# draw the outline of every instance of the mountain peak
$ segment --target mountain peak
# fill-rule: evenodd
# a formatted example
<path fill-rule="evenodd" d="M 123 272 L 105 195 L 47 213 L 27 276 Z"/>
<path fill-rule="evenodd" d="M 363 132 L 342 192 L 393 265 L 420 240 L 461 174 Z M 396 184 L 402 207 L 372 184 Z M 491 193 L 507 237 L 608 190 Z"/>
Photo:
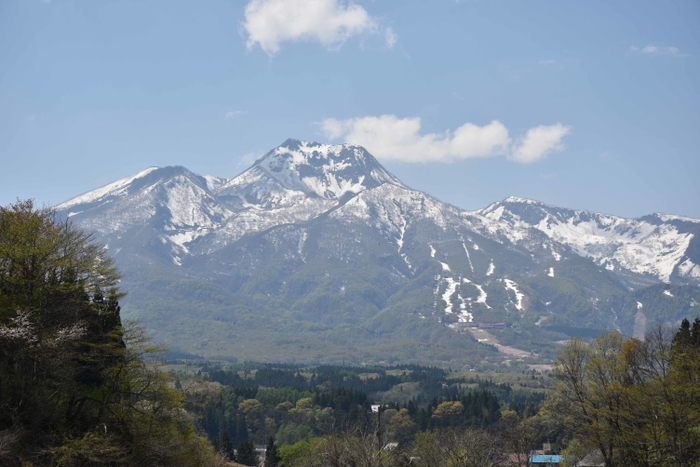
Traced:
<path fill-rule="evenodd" d="M 214 177 L 201 177 L 182 166 L 170 166 L 162 167 L 152 166 L 131 176 L 116 181 L 68 200 L 56 206 L 57 211 L 62 211 L 79 206 L 83 207 L 105 203 L 116 198 L 123 197 L 149 186 L 183 176 L 196 184 L 208 189 L 215 184 L 218 179 Z"/>
<path fill-rule="evenodd" d="M 515 196 L 510 196 L 508 197 L 501 202 L 504 203 L 509 203 L 530 204 L 535 204 L 539 205 L 544 204 L 538 201 L 525 198 L 523 198 Z"/>
<path fill-rule="evenodd" d="M 266 207 L 274 207 L 283 204 L 288 200 L 304 197 L 313 197 L 328 200 L 338 200 L 387 183 L 402 185 L 398 179 L 385 170 L 377 160 L 361 146 L 342 144 L 335 145 L 292 139 L 288 139 L 281 145 L 267 153 L 250 168 L 221 187 L 219 194 L 230 199 L 239 198 L 241 202 Z"/>
<path fill-rule="evenodd" d="M 145 177 L 152 172 L 160 169 L 160 167 L 152 166 L 133 175 L 116 181 L 99 188 L 80 195 L 56 206 L 57 211 L 64 210 L 77 205 L 93 203 L 107 196 L 121 192 L 127 189 L 135 181 Z"/>

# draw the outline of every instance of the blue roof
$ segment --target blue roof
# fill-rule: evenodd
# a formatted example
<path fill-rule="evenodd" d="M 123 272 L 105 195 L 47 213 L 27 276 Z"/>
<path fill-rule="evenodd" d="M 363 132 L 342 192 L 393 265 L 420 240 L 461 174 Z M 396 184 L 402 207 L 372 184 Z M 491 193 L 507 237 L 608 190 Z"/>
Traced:
<path fill-rule="evenodd" d="M 531 463 L 561 463 L 561 455 L 533 455 L 529 457 Z"/>

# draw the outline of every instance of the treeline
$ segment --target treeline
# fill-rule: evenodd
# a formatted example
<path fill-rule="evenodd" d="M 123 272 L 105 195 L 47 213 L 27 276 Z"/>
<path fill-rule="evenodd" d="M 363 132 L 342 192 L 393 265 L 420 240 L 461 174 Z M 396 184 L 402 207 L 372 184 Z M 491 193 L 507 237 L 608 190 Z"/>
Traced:
<path fill-rule="evenodd" d="M 317 387 L 353 389 L 362 391 L 368 394 L 389 390 L 399 384 L 407 382 L 420 382 L 421 394 L 429 399 L 443 393 L 442 386 L 446 381 L 448 372 L 440 368 L 411 365 L 388 367 L 352 367 L 327 365 L 310 368 L 306 367 L 286 365 L 269 365 L 250 363 L 231 366 L 235 369 L 220 369 L 212 363 L 207 363 L 201 369 L 202 373 L 206 373 L 209 379 L 225 385 L 245 388 L 264 387 L 281 388 L 288 387 L 300 390 L 311 390 Z"/>
<path fill-rule="evenodd" d="M 188 405 L 189 410 L 199 414 L 202 429 L 219 448 L 226 438 L 233 446 L 250 440 L 259 445 L 272 436 L 279 445 L 292 445 L 327 433 L 346 430 L 350 427 L 370 429 L 377 423 L 381 423 L 389 438 L 408 443 L 419 431 L 473 427 L 487 428 L 499 423 L 502 410 L 508 409 L 519 417 L 533 416 L 544 399 L 543 393 L 514 389 L 507 383 L 498 384 L 478 378 L 450 378 L 447 371 L 435 368 L 415 366 L 380 368 L 335 366 L 305 367 L 286 365 L 242 364 L 223 369 L 209 361 L 200 369 L 199 377 L 225 385 L 221 390 L 212 392 L 202 401 Z M 373 400 L 373 394 L 381 394 L 404 383 L 414 383 L 420 392 L 402 403 Z M 371 404 L 380 404 L 382 413 L 379 421 L 371 410 Z"/>

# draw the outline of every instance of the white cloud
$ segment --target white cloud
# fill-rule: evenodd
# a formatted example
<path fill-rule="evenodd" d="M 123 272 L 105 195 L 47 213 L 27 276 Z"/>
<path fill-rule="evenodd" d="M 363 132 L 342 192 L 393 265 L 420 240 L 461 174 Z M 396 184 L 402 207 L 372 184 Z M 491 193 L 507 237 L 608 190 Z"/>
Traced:
<path fill-rule="evenodd" d="M 385 38 L 386 44 L 389 49 L 392 49 L 396 44 L 398 39 L 395 33 L 391 27 L 387 27 L 385 31 Z"/>
<path fill-rule="evenodd" d="M 231 110 L 233 111 L 229 111 L 225 112 L 224 117 L 225 119 L 229 119 L 237 117 L 246 114 L 246 111 L 238 110 Z"/>
<path fill-rule="evenodd" d="M 381 28 L 362 6 L 350 2 L 346 4 L 341 0 L 252 0 L 245 6 L 245 19 L 243 26 L 248 35 L 247 46 L 250 50 L 258 44 L 268 55 L 274 55 L 279 51 L 281 43 L 286 41 L 307 40 L 316 40 L 328 49 L 337 49 L 350 37 L 361 34 L 381 32 Z M 387 27 L 384 32 L 387 45 L 390 49 L 396 42 L 396 36 L 392 29 Z"/>
<path fill-rule="evenodd" d="M 570 132 L 570 127 L 557 123 L 558 124 L 547 126 L 543 125 L 530 129 L 523 137 L 519 138 L 513 147 L 509 159 L 523 163 L 531 163 L 542 159 L 551 153 L 557 151 L 561 151 L 565 148 L 562 142 L 563 137 Z"/>
<path fill-rule="evenodd" d="M 543 126 L 532 129 L 513 147 L 506 127 L 500 122 L 495 120 L 484 126 L 465 123 L 454 131 L 447 130 L 443 133 L 420 134 L 421 122 L 420 118 L 399 118 L 394 115 L 383 115 L 378 117 L 369 116 L 344 120 L 330 118 L 320 122 L 320 127 L 325 136 L 332 140 L 341 138 L 348 143 L 359 144 L 365 147 L 378 158 L 386 160 L 396 160 L 413 163 L 437 161 L 446 162 L 463 159 L 504 155 L 517 162 L 530 163 L 543 158 L 551 152 L 563 149 L 561 139 L 570 129 L 559 124 L 549 127 Z"/>
<path fill-rule="evenodd" d="M 648 55 L 654 55 L 659 56 L 663 55 L 681 57 L 687 54 L 682 54 L 678 48 L 670 46 L 662 46 L 648 45 L 642 48 L 634 46 L 630 47 L 630 52 L 639 54 Z"/>

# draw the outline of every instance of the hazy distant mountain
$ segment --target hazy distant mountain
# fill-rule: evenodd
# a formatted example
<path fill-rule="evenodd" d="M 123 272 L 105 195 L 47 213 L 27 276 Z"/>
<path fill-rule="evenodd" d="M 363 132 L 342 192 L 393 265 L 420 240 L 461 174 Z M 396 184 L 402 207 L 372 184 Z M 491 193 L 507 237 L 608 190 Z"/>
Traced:
<path fill-rule="evenodd" d="M 124 288 L 131 293 L 124 303 L 125 312 L 140 319 L 159 337 L 189 352 L 254 360 L 325 361 L 406 361 L 472 363 L 496 361 L 504 356 L 463 330 L 470 323 L 508 323 L 507 329 L 495 331 L 488 340 L 549 356 L 567 335 L 617 328 L 629 333 L 642 331 L 645 322 L 677 320 L 694 312 L 700 295 L 700 221 L 658 214 L 632 219 L 552 207 L 537 202 L 512 197 L 475 212 L 463 211 L 404 185 L 361 146 L 333 145 L 287 140 L 234 179 L 199 176 L 181 167 L 152 168 L 61 204 L 56 209 L 107 244 L 124 274 Z"/>

